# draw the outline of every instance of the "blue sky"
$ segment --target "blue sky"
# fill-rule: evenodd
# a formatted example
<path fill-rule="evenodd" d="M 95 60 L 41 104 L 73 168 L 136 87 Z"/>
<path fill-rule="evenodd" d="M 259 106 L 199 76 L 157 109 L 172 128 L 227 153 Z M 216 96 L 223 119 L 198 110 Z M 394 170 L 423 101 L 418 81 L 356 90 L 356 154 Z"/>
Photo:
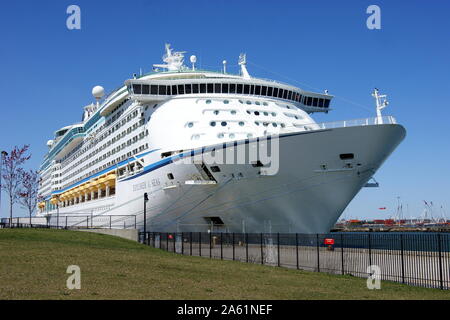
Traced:
<path fill-rule="evenodd" d="M 0 149 L 9 150 L 15 145 L 31 144 L 32 157 L 27 166 L 36 169 L 46 151 L 46 143 L 56 129 L 80 120 L 83 106 L 92 102 L 91 90 L 94 85 L 103 85 L 107 91 L 112 91 L 141 68 L 148 73 L 153 63 L 160 63 L 165 41 L 179 49 L 198 56 L 198 67 L 219 70 L 222 60 L 228 60 L 228 71 L 237 71 L 237 59 L 240 52 L 247 52 L 250 75 L 284 81 L 305 89 L 327 89 L 336 97 L 332 103 L 333 111 L 327 115 L 312 115 L 318 122 L 372 117 L 375 113 L 371 92 L 376 86 L 389 95 L 390 105 L 384 114 L 394 115 L 407 129 L 406 139 L 375 176 L 382 186 L 376 189 L 363 189 L 343 214 L 347 217 L 387 217 L 395 212 L 398 195 L 411 216 L 419 216 L 423 209 L 422 200 L 433 201 L 437 213 L 442 205 L 450 218 L 450 146 L 448 133 L 450 112 L 450 40 L 449 1 L 326 1 L 322 0 L 272 1 L 195 1 L 82 1 L 2 1 L 0 12 L 0 82 L 1 103 Z M 68 30 L 66 26 L 66 9 L 71 3 L 81 7 L 81 30 Z M 367 7 L 373 3 L 381 7 L 381 30 L 370 30 L 366 27 Z M 0 217 L 7 215 L 6 199 L 3 195 Z M 387 211 L 379 211 L 378 207 L 387 207 Z"/>

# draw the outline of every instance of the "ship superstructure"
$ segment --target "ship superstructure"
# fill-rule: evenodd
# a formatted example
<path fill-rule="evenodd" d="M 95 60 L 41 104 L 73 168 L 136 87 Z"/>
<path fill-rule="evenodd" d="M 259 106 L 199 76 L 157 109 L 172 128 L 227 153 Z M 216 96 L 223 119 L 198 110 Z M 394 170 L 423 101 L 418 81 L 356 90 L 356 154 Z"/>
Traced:
<path fill-rule="evenodd" d="M 98 86 L 92 89 L 96 102 L 84 107 L 82 121 L 59 129 L 48 143 L 49 150 L 40 168 L 41 180 L 40 194 L 45 200 L 39 203 L 40 214 L 53 220 L 78 222 L 88 215 L 95 216 L 98 226 L 105 223 L 101 216 L 118 216 L 108 222 L 111 227 L 122 227 L 124 219 L 119 217 L 134 216 L 136 227 L 143 228 L 143 193 L 148 195 L 147 227 L 156 230 L 200 231 L 211 230 L 261 232 L 271 231 L 288 232 L 327 232 L 348 204 L 405 136 L 405 130 L 391 117 L 382 117 L 380 108 L 376 118 L 323 124 L 316 123 L 310 115 L 315 112 L 329 112 L 332 96 L 327 93 L 310 92 L 284 83 L 251 77 L 247 71 L 245 54 L 240 56 L 241 75 L 226 74 L 225 64 L 222 72 L 195 70 L 195 56 L 191 56 L 192 67 L 184 66 L 183 52 L 175 52 L 166 44 L 165 64 L 154 65 L 158 72 L 126 80 L 124 85 L 105 97 L 103 88 Z M 249 152 L 263 144 L 273 144 L 276 136 L 277 150 L 276 170 L 269 170 L 270 165 L 259 155 L 247 161 L 209 163 L 199 155 L 215 155 L 242 148 Z"/>

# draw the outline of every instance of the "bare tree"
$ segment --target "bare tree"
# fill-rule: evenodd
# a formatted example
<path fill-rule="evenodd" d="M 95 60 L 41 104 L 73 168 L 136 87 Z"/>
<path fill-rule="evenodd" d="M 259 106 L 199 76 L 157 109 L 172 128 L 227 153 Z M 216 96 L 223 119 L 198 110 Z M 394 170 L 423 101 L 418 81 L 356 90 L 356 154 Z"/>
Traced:
<path fill-rule="evenodd" d="M 21 181 L 21 188 L 19 202 L 22 206 L 24 208 L 28 210 L 30 221 L 30 226 L 32 223 L 32 215 L 36 208 L 38 201 L 40 201 L 40 197 L 38 196 L 39 186 L 39 177 L 38 172 L 33 170 L 23 171 Z"/>
<path fill-rule="evenodd" d="M 32 156 L 27 154 L 30 145 L 25 145 L 19 149 L 17 146 L 8 154 L 4 156 L 4 164 L 2 167 L 2 178 L 3 182 L 1 187 L 7 194 L 9 199 L 10 207 L 10 219 L 9 224 L 11 228 L 12 225 L 12 219 L 13 205 L 19 201 L 20 197 L 21 187 L 21 183 L 24 171 L 22 167 L 25 161 L 29 160 Z"/>

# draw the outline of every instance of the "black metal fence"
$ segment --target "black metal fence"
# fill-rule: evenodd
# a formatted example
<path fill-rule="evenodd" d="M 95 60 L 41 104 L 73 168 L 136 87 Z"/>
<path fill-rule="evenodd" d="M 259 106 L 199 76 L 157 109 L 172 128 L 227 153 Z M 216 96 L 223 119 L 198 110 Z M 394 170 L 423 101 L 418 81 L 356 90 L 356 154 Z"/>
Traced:
<path fill-rule="evenodd" d="M 81 214 L 71 215 L 52 216 L 48 218 L 43 217 L 37 218 L 33 216 L 30 224 L 30 217 L 25 217 L 3 218 L 0 222 L 0 228 L 10 227 L 13 228 L 40 228 L 75 229 L 100 228 L 109 229 L 113 228 L 118 229 L 134 229 L 138 228 L 136 215 L 103 215 Z"/>
<path fill-rule="evenodd" d="M 178 233 L 140 232 L 140 242 L 161 249 L 185 255 L 198 256 L 220 259 L 256 263 L 273 266 L 293 268 L 319 272 L 325 272 L 337 274 L 349 274 L 360 277 L 367 277 L 373 272 L 367 268 L 374 265 L 378 266 L 381 272 L 381 280 L 394 281 L 412 285 L 444 289 L 450 289 L 450 234 L 434 233 L 344 233 L 318 234 L 272 234 L 262 233 L 258 234 L 228 233 L 202 233 L 196 232 Z"/>

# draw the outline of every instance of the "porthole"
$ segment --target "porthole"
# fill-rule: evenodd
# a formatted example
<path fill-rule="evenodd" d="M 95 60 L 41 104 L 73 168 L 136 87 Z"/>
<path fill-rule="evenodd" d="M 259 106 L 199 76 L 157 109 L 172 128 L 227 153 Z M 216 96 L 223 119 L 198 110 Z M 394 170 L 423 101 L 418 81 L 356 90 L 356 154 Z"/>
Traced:
<path fill-rule="evenodd" d="M 204 103 L 209 104 L 211 103 L 211 100 L 205 100 L 207 101 Z"/>
<path fill-rule="evenodd" d="M 229 134 L 230 139 L 231 138 L 235 138 L 235 134 L 234 133 L 230 133 L 232 134 Z"/>
<path fill-rule="evenodd" d="M 255 123 L 258 127 L 260 123 L 257 121 L 255 121 Z"/>
<path fill-rule="evenodd" d="M 242 100 L 238 100 L 239 102 L 239 103 L 243 104 L 244 102 Z"/>
<path fill-rule="evenodd" d="M 268 122 L 264 122 L 263 124 L 266 128 L 269 124 Z"/>
<path fill-rule="evenodd" d="M 192 128 L 194 124 L 191 122 L 189 122 L 187 126 L 190 128 Z"/>
<path fill-rule="evenodd" d="M 268 116 L 269 115 L 268 112 L 264 112 L 264 116 Z"/>
<path fill-rule="evenodd" d="M 228 100 L 224 100 L 223 103 L 225 104 L 229 104 L 229 101 Z"/>
<path fill-rule="evenodd" d="M 248 138 L 252 138 L 253 136 L 253 134 L 249 133 L 247 135 Z"/>
<path fill-rule="evenodd" d="M 281 125 L 282 128 L 285 128 L 285 124 L 283 122 Z"/>
<path fill-rule="evenodd" d="M 249 110 L 245 111 L 248 113 L 246 114 L 251 114 L 251 111 Z"/>
<path fill-rule="evenodd" d="M 249 102 L 248 100 L 245 102 L 249 105 L 251 105 L 252 104 L 250 100 Z"/>
<path fill-rule="evenodd" d="M 221 124 L 221 126 L 226 126 L 227 124 L 227 122 L 226 121 L 222 121 Z"/>
<path fill-rule="evenodd" d="M 210 121 L 210 125 L 213 127 L 217 126 L 216 125 L 216 122 L 212 121 L 211 123 Z"/>
<path fill-rule="evenodd" d="M 260 112 L 259 114 L 259 111 L 255 111 L 254 114 L 257 116 L 259 116 Z"/>
<path fill-rule="evenodd" d="M 239 124 L 239 126 L 244 126 L 244 122 L 242 121 L 240 121 Z"/>
<path fill-rule="evenodd" d="M 264 107 L 265 106 L 268 106 L 268 103 L 267 102 L 263 102 Z"/>
<path fill-rule="evenodd" d="M 275 117 L 277 115 L 275 114 L 277 113 L 273 112 L 270 114 Z"/>
<path fill-rule="evenodd" d="M 223 133 L 219 133 L 217 136 L 219 137 L 217 138 L 223 138 L 224 136 L 224 134 Z"/>
<path fill-rule="evenodd" d="M 272 123 L 273 127 L 277 127 L 277 123 Z"/>
<path fill-rule="evenodd" d="M 215 114 L 213 115 L 218 115 L 219 114 L 219 110 L 215 110 L 213 113 Z"/>
<path fill-rule="evenodd" d="M 258 101 L 255 102 L 256 105 L 260 105 L 260 102 Z"/>
<path fill-rule="evenodd" d="M 234 115 L 237 113 L 236 110 L 231 110 L 231 114 Z"/>

